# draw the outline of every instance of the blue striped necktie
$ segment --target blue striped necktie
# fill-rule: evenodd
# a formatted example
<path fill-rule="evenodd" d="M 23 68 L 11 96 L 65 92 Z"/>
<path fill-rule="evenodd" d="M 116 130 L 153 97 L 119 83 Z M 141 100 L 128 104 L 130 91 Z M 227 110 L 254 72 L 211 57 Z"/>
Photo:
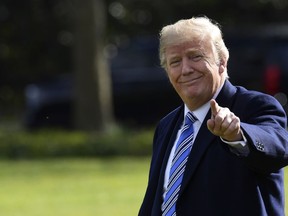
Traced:
<path fill-rule="evenodd" d="M 190 112 L 188 112 L 185 118 L 185 123 L 181 130 L 181 135 L 180 133 L 179 139 L 177 143 L 171 166 L 166 194 L 166 195 L 162 204 L 162 216 L 176 216 L 176 203 L 179 193 L 187 161 L 192 147 L 192 143 L 194 135 L 194 131 L 193 124 L 198 119 Z"/>

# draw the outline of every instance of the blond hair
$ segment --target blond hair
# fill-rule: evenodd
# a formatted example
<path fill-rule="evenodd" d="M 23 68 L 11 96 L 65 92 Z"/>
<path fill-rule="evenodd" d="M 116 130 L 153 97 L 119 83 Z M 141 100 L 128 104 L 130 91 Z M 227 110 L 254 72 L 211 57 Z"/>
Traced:
<path fill-rule="evenodd" d="M 160 44 L 159 51 L 160 63 L 163 68 L 166 68 L 166 61 L 165 50 L 167 46 L 179 44 L 189 41 L 196 40 L 202 41 L 203 40 L 210 39 L 216 50 L 216 59 L 220 64 L 220 62 L 226 66 L 227 66 L 227 62 L 229 58 L 229 52 L 223 40 L 222 33 L 219 26 L 216 22 L 212 22 L 209 18 L 205 17 L 193 17 L 190 19 L 184 19 L 180 20 L 173 24 L 163 27 L 160 33 Z"/>

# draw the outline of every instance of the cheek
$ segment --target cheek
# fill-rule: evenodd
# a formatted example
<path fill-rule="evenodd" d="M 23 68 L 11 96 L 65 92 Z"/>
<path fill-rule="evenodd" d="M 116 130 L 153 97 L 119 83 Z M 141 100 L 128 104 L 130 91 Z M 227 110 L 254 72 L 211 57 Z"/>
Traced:
<path fill-rule="evenodd" d="M 180 75 L 181 74 L 176 71 L 172 70 L 171 70 L 167 72 L 168 77 L 170 81 L 171 82 L 175 82 L 178 78 Z"/>

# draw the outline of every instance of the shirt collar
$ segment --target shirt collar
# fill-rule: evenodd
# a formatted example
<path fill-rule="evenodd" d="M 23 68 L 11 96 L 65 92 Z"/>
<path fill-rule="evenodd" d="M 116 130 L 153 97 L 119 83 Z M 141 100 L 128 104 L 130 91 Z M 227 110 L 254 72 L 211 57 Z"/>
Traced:
<path fill-rule="evenodd" d="M 185 103 L 184 112 L 184 120 L 186 115 L 189 111 L 200 121 L 201 125 L 202 124 L 210 108 L 210 101 L 209 101 L 197 109 L 193 111 L 193 112 L 189 110 L 186 104 Z M 219 87 L 216 92 L 212 98 L 213 99 L 215 99 L 216 98 L 223 87 L 223 83 L 222 86 Z"/>

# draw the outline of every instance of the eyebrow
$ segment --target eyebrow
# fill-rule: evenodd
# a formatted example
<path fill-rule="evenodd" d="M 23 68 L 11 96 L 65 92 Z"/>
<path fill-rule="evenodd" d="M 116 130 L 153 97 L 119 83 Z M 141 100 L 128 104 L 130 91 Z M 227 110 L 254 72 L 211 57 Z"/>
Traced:
<path fill-rule="evenodd" d="M 203 50 L 194 48 L 190 48 L 192 49 L 188 49 L 185 53 L 185 54 L 189 53 L 188 54 L 198 53 L 198 52 L 202 54 L 204 56 L 205 56 Z M 168 60 L 172 60 L 179 57 L 179 54 L 177 53 L 174 53 L 170 54 L 170 56 L 166 59 Z"/>

